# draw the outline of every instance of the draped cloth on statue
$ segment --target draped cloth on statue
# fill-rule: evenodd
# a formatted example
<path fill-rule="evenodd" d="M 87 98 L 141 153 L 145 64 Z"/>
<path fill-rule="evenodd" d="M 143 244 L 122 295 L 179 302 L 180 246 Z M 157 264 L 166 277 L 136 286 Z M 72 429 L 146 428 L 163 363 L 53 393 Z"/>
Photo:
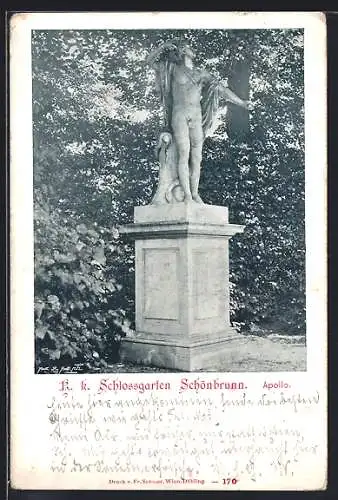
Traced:
<path fill-rule="evenodd" d="M 219 89 L 220 83 L 216 79 L 207 83 L 202 90 L 201 109 L 202 107 L 202 123 L 204 138 L 208 132 L 211 128 L 216 116 L 219 106 Z"/>

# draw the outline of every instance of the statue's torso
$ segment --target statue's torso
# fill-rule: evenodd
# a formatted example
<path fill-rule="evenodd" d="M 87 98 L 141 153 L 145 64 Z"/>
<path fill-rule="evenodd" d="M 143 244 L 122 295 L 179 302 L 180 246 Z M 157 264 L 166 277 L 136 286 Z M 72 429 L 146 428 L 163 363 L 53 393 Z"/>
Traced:
<path fill-rule="evenodd" d="M 191 69 L 183 65 L 179 65 L 174 68 L 172 79 L 172 95 L 173 109 L 178 108 L 186 111 L 198 113 L 202 110 L 200 104 L 201 96 L 202 80 L 200 71 L 196 69 Z"/>

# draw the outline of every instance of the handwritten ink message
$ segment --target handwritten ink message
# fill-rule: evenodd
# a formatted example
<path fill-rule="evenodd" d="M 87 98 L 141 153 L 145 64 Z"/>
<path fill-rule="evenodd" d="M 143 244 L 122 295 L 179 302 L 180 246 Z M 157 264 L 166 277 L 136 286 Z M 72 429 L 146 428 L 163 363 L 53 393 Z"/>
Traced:
<path fill-rule="evenodd" d="M 227 487 L 250 481 L 256 483 L 265 481 L 267 477 L 286 478 L 294 477 L 305 462 L 310 466 L 318 461 L 320 443 L 315 441 L 311 427 L 303 418 L 318 407 L 320 400 L 319 394 L 315 391 L 305 394 L 284 390 L 269 390 L 263 389 L 253 397 L 244 384 L 226 385 L 218 390 L 210 390 L 200 381 L 185 379 L 169 390 L 165 390 L 165 381 L 152 390 L 145 390 L 143 385 L 136 382 L 129 383 L 130 390 L 122 390 L 121 381 L 102 379 L 95 387 L 89 387 L 87 381 L 81 381 L 81 390 L 73 390 L 66 379 L 61 382 L 61 387 L 48 401 L 44 409 L 45 417 L 48 421 L 49 471 L 58 474 L 92 474 L 104 476 L 108 484 L 115 485 L 191 485 L 222 484 Z"/>

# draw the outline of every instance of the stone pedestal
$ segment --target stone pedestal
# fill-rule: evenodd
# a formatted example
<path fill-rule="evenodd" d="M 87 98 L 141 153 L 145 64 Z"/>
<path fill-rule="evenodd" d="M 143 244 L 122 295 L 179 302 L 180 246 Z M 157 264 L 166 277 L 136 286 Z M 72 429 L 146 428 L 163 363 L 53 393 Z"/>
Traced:
<path fill-rule="evenodd" d="M 230 341 L 239 334 L 230 326 L 229 309 L 229 275 L 228 242 L 232 235 L 243 231 L 244 226 L 229 224 L 227 208 L 218 206 L 178 203 L 176 204 L 139 206 L 134 208 L 134 223 L 120 227 L 120 232 L 135 238 L 136 319 L 136 331 L 133 337 L 124 338 L 121 345 L 121 356 L 122 360 L 186 371 L 191 371 L 212 368 L 228 347 Z"/>

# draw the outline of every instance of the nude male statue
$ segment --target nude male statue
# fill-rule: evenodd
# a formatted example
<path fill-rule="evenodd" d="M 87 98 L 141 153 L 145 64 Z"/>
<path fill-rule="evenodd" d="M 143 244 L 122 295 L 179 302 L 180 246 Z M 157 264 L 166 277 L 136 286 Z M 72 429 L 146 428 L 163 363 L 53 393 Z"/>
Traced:
<path fill-rule="evenodd" d="M 169 42 L 164 42 L 148 56 L 147 61 L 156 70 L 157 82 L 165 112 L 167 129 L 173 136 L 177 151 L 177 171 L 179 182 L 184 194 L 184 201 L 203 203 L 198 192 L 200 176 L 203 143 L 206 133 L 211 126 L 217 110 L 219 98 L 223 97 L 228 101 L 248 109 L 250 103 L 241 99 L 229 89 L 225 83 L 218 81 L 207 72 L 194 67 L 193 63 L 194 53 L 187 43 L 175 39 Z"/>

